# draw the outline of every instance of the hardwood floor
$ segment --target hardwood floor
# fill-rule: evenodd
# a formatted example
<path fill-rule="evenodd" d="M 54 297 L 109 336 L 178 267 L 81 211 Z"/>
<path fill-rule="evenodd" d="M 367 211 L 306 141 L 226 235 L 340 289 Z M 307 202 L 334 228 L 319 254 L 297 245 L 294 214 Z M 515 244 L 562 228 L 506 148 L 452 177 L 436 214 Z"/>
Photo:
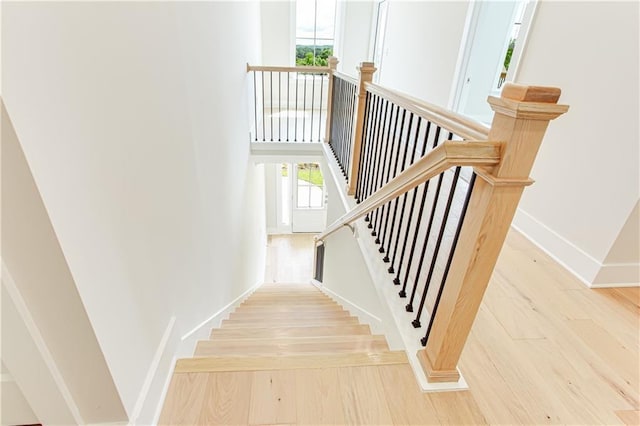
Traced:
<path fill-rule="evenodd" d="M 265 276 L 265 282 L 270 283 L 281 282 L 292 283 L 309 282 L 313 269 L 313 252 L 314 248 L 313 241 L 314 234 L 290 234 L 288 235 L 272 235 L 268 236 L 267 257 Z"/>
<path fill-rule="evenodd" d="M 226 371 L 237 367 L 225 365 L 215 372 L 185 363 L 174 377 L 164 408 L 161 424 L 570 424 L 580 425 L 603 424 L 640 425 L 640 361 L 639 357 L 640 305 L 640 288 L 590 290 L 517 232 L 511 230 L 459 364 L 471 390 L 461 392 L 421 393 L 417 386 L 410 367 L 400 359 L 392 358 L 384 365 L 355 366 L 340 358 L 349 354 L 335 354 L 334 364 L 325 368 L 306 368 L 304 356 L 283 368 L 281 356 L 272 357 L 268 369 L 262 364 L 251 371 Z M 233 338 L 268 339 L 286 349 L 292 338 L 301 337 L 306 344 L 320 335 L 318 342 L 344 343 L 344 335 L 368 336 L 367 326 L 346 323 L 342 325 L 301 327 L 285 326 L 276 330 L 238 327 L 214 330 L 211 336 L 225 342 Z M 278 295 L 265 293 L 253 302 L 245 303 L 237 310 L 252 318 L 266 312 L 269 299 Z M 314 307 L 305 303 L 313 318 L 349 318 L 340 307 L 327 303 Z M 280 267 L 272 257 L 270 265 L 273 280 L 296 281 L 288 278 L 298 273 L 285 264 Z M 277 237 L 277 257 L 284 260 L 296 246 Z M 277 324 L 292 311 L 286 302 L 270 315 L 269 322 Z M 209 343 L 201 345 L 201 350 L 208 351 Z M 313 300 L 313 294 L 302 298 Z M 302 250 L 310 250 L 302 243 Z"/>

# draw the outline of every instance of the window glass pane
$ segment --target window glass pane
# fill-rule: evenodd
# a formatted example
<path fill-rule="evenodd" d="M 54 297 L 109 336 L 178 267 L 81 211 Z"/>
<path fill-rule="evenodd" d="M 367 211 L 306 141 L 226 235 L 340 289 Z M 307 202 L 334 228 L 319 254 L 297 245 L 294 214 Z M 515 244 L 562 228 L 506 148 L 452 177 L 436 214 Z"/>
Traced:
<path fill-rule="evenodd" d="M 316 30 L 316 38 L 334 39 L 335 15 L 336 4 L 335 0 L 317 0 Z"/>
<path fill-rule="evenodd" d="M 297 194 L 297 207 L 300 208 L 309 208 L 309 193 L 310 187 L 308 186 L 300 186 L 299 184 Z"/>
<path fill-rule="evenodd" d="M 315 36 L 314 32 L 315 16 L 315 0 L 297 0 L 296 5 L 296 38 L 309 38 L 313 39 Z"/>

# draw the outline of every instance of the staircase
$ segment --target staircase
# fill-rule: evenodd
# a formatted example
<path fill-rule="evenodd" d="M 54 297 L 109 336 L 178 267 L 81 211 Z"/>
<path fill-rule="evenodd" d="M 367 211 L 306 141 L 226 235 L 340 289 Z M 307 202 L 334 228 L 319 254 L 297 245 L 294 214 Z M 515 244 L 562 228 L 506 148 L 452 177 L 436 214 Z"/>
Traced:
<path fill-rule="evenodd" d="M 418 388 L 404 352 L 390 351 L 384 336 L 372 335 L 368 325 L 361 324 L 337 303 L 310 284 L 265 284 L 243 302 L 218 329 L 212 330 L 209 340 L 199 342 L 193 358 L 178 360 L 161 416 L 160 424 L 346 424 L 427 424 L 435 421 Z"/>

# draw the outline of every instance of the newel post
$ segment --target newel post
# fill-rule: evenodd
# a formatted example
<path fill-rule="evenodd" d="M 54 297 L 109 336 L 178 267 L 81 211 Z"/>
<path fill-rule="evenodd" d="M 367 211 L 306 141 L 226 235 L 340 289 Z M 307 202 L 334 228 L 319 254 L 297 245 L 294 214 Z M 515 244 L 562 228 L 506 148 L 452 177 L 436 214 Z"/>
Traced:
<path fill-rule="evenodd" d="M 357 69 L 359 73 L 358 90 L 354 128 L 352 136 L 352 149 L 349 167 L 349 179 L 347 191 L 347 195 L 354 195 L 356 191 L 361 151 L 362 137 L 365 123 L 364 122 L 366 103 L 366 83 L 371 83 L 376 69 L 373 62 L 361 62 Z"/>
<path fill-rule="evenodd" d="M 549 122 L 567 111 L 569 106 L 557 104 L 561 89 L 505 84 L 500 98 L 489 97 L 489 102 L 495 114 L 489 134 L 489 140 L 503 142 L 500 163 L 492 169 L 475 170 L 478 175 L 460 235 L 459 241 L 425 348 L 417 353 L 429 382 L 450 382 L 459 380 L 457 364 L 471 328 L 521 197 L 524 187 L 532 183 L 529 175 Z"/>
<path fill-rule="evenodd" d="M 326 126 L 325 137 L 324 139 L 325 143 L 329 143 L 331 136 L 332 115 L 333 105 L 333 73 L 335 72 L 338 62 L 339 62 L 337 58 L 333 56 L 329 56 L 327 60 L 329 69 L 328 76 L 328 84 L 326 118 Z"/>

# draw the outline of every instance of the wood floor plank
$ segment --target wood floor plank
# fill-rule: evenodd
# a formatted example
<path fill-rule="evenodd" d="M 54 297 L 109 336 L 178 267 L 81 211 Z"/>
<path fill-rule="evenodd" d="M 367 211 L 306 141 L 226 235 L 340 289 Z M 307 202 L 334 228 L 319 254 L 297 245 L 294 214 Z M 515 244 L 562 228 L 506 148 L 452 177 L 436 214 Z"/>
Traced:
<path fill-rule="evenodd" d="M 339 373 L 340 369 L 332 368 L 322 368 L 324 369 L 300 370 L 296 370 L 296 383 L 297 397 L 296 397 L 298 424 L 320 424 L 327 425 L 331 424 L 340 425 L 344 424 L 345 420 L 340 395 L 337 391 L 339 384 Z"/>
<path fill-rule="evenodd" d="M 636 410 L 623 410 L 619 411 L 614 412 L 618 417 L 625 425 L 630 426 L 636 426 L 640 425 L 640 411 Z"/>
<path fill-rule="evenodd" d="M 200 373 L 208 375 L 206 392 L 204 396 L 204 400 L 198 421 L 199 425 L 216 425 L 247 424 L 249 420 L 249 409 L 250 401 L 248 397 L 251 393 L 253 377 L 252 372 L 220 372 L 218 373 Z"/>
<path fill-rule="evenodd" d="M 192 374 L 173 375 L 163 407 L 159 422 L 160 425 L 193 425 L 198 423 L 200 414 L 204 401 L 208 380 L 208 374 L 204 373 L 190 373 Z"/>
<path fill-rule="evenodd" d="M 250 398 L 249 424 L 274 424 L 289 423 L 293 424 L 297 423 L 296 390 L 296 379 L 295 372 L 290 370 L 276 370 L 272 371 L 256 371 L 252 373 L 253 377 Z"/>
<path fill-rule="evenodd" d="M 476 403 L 474 398 L 470 392 L 466 391 L 458 392 L 437 392 L 424 394 L 424 398 L 429 400 L 434 408 L 440 425 L 484 425 L 488 424 L 484 416 Z"/>
<path fill-rule="evenodd" d="M 339 378 L 339 391 L 341 396 L 345 419 L 345 424 L 360 425 L 381 425 L 392 424 L 393 420 L 387 404 L 386 397 L 382 386 L 382 382 L 377 368 L 375 367 L 352 367 L 340 369 Z"/>
<path fill-rule="evenodd" d="M 304 355 L 283 357 L 277 356 L 253 357 L 204 357 L 179 359 L 176 363 L 174 374 L 202 372 L 237 371 L 247 371 L 314 368 L 329 368 L 370 365 L 407 364 L 408 360 L 404 351 L 390 351 L 377 353 L 354 353 L 329 355 L 325 354 L 316 356 Z"/>
<path fill-rule="evenodd" d="M 435 410 L 429 399 L 425 399 L 417 384 L 414 373 L 409 365 L 389 365 L 387 366 L 379 366 L 378 369 L 381 379 L 386 401 L 392 418 L 395 425 L 430 425 L 439 423 Z"/>

